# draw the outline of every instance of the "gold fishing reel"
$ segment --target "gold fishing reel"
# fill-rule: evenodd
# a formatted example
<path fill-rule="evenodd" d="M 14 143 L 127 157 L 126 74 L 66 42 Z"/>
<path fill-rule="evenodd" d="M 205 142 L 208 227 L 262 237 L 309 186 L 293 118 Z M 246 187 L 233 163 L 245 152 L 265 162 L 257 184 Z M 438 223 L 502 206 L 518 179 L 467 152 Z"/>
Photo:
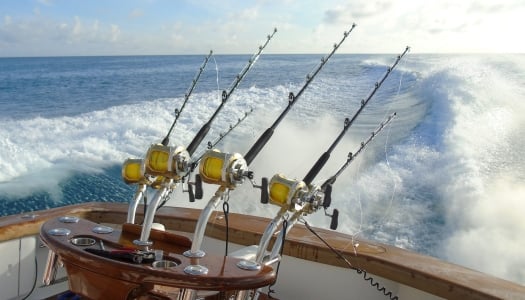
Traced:
<path fill-rule="evenodd" d="M 146 173 L 145 169 L 145 163 L 143 159 L 129 158 L 124 161 L 121 172 L 122 177 L 125 183 L 130 185 L 133 184 L 144 184 L 150 186 L 155 189 L 159 189 L 165 181 L 165 177 L 161 176 L 152 176 Z"/>
<path fill-rule="evenodd" d="M 122 168 L 121 174 L 123 179 L 126 184 L 146 184 L 148 185 L 155 179 L 145 174 L 145 165 L 143 159 L 129 158 L 124 161 Z"/>
<path fill-rule="evenodd" d="M 216 149 L 212 150 L 208 150 L 203 156 L 199 165 L 199 172 L 203 182 L 211 184 L 221 185 L 230 189 L 233 189 L 237 186 L 243 183 L 246 177 L 250 178 L 252 173 L 248 169 L 247 163 L 240 153 L 233 153 L 233 154 L 221 152 Z"/>
<path fill-rule="evenodd" d="M 320 186 L 309 186 L 303 181 L 288 178 L 281 174 L 276 174 L 271 179 L 268 185 L 268 197 L 270 203 L 281 207 L 291 212 L 301 212 L 305 214 L 310 214 L 315 212 L 328 204 L 326 196 Z"/>
<path fill-rule="evenodd" d="M 188 152 L 184 147 L 180 146 L 177 147 L 165 146 L 161 144 L 152 144 L 148 150 L 145 159 L 145 173 L 152 176 L 159 176 L 170 179 L 178 180 L 188 173 L 190 165 L 190 156 Z"/>
<path fill-rule="evenodd" d="M 304 194 L 308 193 L 308 188 L 306 184 L 302 181 L 294 179 L 290 179 L 281 174 L 275 174 L 271 179 L 268 185 L 269 195 L 268 193 L 270 203 L 281 207 L 286 209 L 290 211 L 295 211 L 301 208 L 296 206 L 301 204 L 301 200 Z"/>
<path fill-rule="evenodd" d="M 150 146 L 144 159 L 134 158 L 129 158 L 124 161 L 121 173 L 124 182 L 128 184 L 145 184 L 157 189 L 168 179 L 178 180 L 189 171 L 189 165 L 190 157 L 188 151 L 182 146 L 177 147 L 165 146 L 161 144 L 154 144 Z"/>

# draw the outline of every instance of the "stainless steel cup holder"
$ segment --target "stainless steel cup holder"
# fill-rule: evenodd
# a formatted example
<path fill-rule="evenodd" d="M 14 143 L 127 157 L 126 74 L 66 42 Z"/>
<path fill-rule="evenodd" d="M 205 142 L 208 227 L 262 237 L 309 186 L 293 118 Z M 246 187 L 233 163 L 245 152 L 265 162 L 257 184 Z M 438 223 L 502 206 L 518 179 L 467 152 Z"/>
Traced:
<path fill-rule="evenodd" d="M 74 237 L 76 238 L 72 238 L 70 241 L 73 245 L 80 246 L 91 246 L 95 244 L 96 244 L 96 240 L 92 238 L 86 237 Z"/>
<path fill-rule="evenodd" d="M 160 261 L 155 261 L 152 263 L 152 267 L 155 268 L 162 269 L 166 269 L 178 266 L 180 264 L 175 261 L 171 260 L 158 260 Z"/>

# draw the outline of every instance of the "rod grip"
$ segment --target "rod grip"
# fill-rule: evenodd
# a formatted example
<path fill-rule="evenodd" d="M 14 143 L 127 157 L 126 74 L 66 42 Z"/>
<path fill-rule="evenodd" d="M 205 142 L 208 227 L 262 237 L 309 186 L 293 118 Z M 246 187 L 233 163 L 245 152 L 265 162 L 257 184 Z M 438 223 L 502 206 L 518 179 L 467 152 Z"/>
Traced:
<path fill-rule="evenodd" d="M 335 230 L 337 229 L 338 225 L 338 219 L 339 211 L 336 209 L 334 209 L 333 213 L 331 218 L 330 229 Z"/>
<path fill-rule="evenodd" d="M 262 149 L 270 139 L 274 132 L 273 128 L 270 127 L 262 134 L 253 146 L 252 146 L 244 157 L 244 158 L 248 165 L 254 160 L 257 155 Z"/>
<path fill-rule="evenodd" d="M 303 181 L 308 185 L 310 185 L 315 178 L 326 163 L 330 157 L 330 153 L 329 152 L 325 152 L 317 161 L 304 178 Z"/>
<path fill-rule="evenodd" d="M 211 127 L 210 121 L 202 127 L 194 138 L 191 142 L 187 148 L 187 150 L 190 156 L 193 155 L 193 154 L 202 141 L 209 131 Z"/>
<path fill-rule="evenodd" d="M 195 202 L 195 197 L 192 185 L 190 184 L 188 184 L 189 201 L 190 202 Z"/>
<path fill-rule="evenodd" d="M 201 199 L 203 198 L 203 194 L 202 179 L 200 175 L 201 174 L 196 174 L 195 177 L 195 198 L 200 200 Z"/>
<path fill-rule="evenodd" d="M 332 199 L 332 184 L 327 184 L 324 191 L 325 197 L 324 195 L 323 207 L 326 209 L 330 207 Z"/>
<path fill-rule="evenodd" d="M 267 177 L 263 177 L 262 179 L 261 188 L 261 203 L 266 204 L 269 202 L 268 182 L 268 178 Z"/>

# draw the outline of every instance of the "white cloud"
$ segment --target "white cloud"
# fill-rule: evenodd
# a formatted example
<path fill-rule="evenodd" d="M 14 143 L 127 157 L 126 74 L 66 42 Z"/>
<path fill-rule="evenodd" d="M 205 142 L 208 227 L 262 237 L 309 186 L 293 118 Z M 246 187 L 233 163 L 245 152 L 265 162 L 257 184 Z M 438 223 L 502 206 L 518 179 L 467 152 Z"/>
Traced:
<path fill-rule="evenodd" d="M 138 9 L 134 9 L 130 12 L 129 17 L 133 19 L 139 18 L 143 16 L 144 16 L 144 12 L 142 10 Z"/>
<path fill-rule="evenodd" d="M 77 16 L 75 16 L 74 19 L 74 23 L 72 32 L 73 36 L 79 36 L 82 32 L 82 25 L 79 17 Z"/>
<path fill-rule="evenodd" d="M 12 17 L 8 15 L 5 15 L 4 18 L 4 26 L 8 26 L 12 24 Z"/>
<path fill-rule="evenodd" d="M 51 0 L 37 0 L 38 3 L 49 6 L 53 4 L 52 2 L 54 1 Z"/>
<path fill-rule="evenodd" d="M 256 7 L 252 7 L 240 11 L 234 14 L 233 17 L 244 21 L 249 20 L 253 21 L 253 20 L 257 19 L 257 18 L 259 14 L 259 9 Z"/>
<path fill-rule="evenodd" d="M 117 42 L 121 33 L 119 26 L 117 25 L 112 24 L 111 27 L 111 41 L 113 42 Z"/>
<path fill-rule="evenodd" d="M 344 5 L 339 5 L 332 9 L 325 10 L 324 22 L 332 24 L 346 24 L 354 22 L 357 19 L 361 19 L 369 17 L 381 15 L 389 10 L 392 5 L 391 1 L 382 0 L 380 1 L 353 1 L 348 3 Z"/>
<path fill-rule="evenodd" d="M 340 52 L 399 52 L 406 45 L 412 46 L 413 52 L 525 52 L 525 44 L 519 38 L 518 26 L 525 11 L 525 6 L 516 1 L 505 1 L 496 3 L 492 1 L 458 1 L 447 0 L 420 2 L 401 0 L 394 3 L 384 0 L 371 1 L 359 0 L 338 4 L 335 0 L 331 2 L 308 1 L 283 3 L 278 1 L 266 0 L 240 5 L 228 2 L 221 6 L 208 2 L 188 3 L 194 6 L 187 11 L 198 8 L 199 14 L 194 16 L 178 16 L 177 12 L 166 17 L 151 13 L 154 2 L 145 7 L 121 9 L 128 12 L 124 19 L 115 14 L 113 18 L 102 15 L 95 20 L 82 14 L 52 18 L 46 14 L 57 5 L 48 0 L 41 3 L 51 7 L 40 8 L 40 14 L 33 14 L 23 17 L 11 18 L 12 14 L 6 15 L 0 29 L 1 56 L 34 52 L 36 42 L 42 51 L 50 51 L 44 55 L 84 54 L 93 45 L 98 44 L 97 50 L 91 54 L 176 54 L 204 52 L 211 48 L 220 53 L 252 53 L 255 44 L 262 40 L 275 26 L 280 30 L 267 52 L 294 53 L 324 53 L 330 44 L 339 40 L 343 31 L 347 30 L 354 21 L 358 26 L 352 36 L 352 42 L 344 44 Z M 174 20 L 178 21 L 177 30 L 173 29 Z M 134 27 L 138 17 L 142 25 Z"/>

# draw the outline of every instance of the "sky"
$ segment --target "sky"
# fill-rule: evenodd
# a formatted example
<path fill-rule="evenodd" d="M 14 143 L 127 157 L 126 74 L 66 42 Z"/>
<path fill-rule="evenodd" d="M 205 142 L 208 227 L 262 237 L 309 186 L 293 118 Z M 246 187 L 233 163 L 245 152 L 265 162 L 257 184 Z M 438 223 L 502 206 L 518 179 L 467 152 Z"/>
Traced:
<path fill-rule="evenodd" d="M 345 42 L 337 53 L 401 53 L 405 46 L 411 46 L 411 53 L 525 53 L 525 40 L 520 28 L 525 14 L 525 0 L 321 0 L 220 0 L 0 0 L 0 57 L 37 56 L 105 55 L 154 55 L 205 54 L 212 50 L 218 54 L 252 54 L 265 39 L 276 27 L 278 31 L 265 53 L 325 53 L 328 45 L 338 42 L 354 22 L 357 26 L 351 34 L 351 42 Z"/>

